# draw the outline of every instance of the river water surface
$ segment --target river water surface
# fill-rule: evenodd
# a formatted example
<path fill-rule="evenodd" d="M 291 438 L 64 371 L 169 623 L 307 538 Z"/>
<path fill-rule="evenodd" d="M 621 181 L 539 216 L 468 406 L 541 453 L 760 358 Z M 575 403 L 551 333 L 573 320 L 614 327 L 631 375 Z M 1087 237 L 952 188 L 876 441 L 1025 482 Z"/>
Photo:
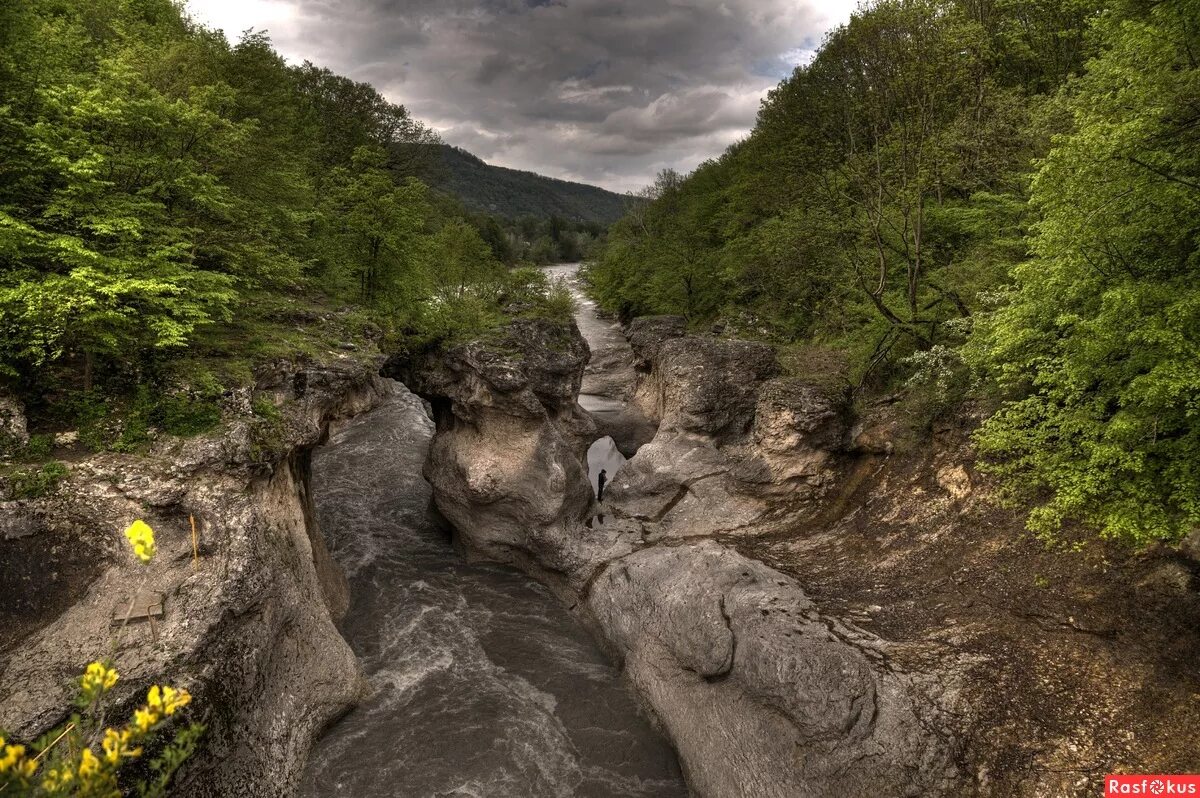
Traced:
<path fill-rule="evenodd" d="M 315 746 L 300 792 L 303 796 L 536 798 L 687 796 L 674 752 L 639 712 L 632 695 L 589 637 L 545 589 L 510 568 L 465 564 L 451 547 L 444 524 L 430 506 L 431 489 L 420 474 L 434 428 L 420 401 L 397 383 L 393 397 L 381 407 L 356 419 L 313 455 L 313 493 L 320 521 L 333 554 L 349 575 L 352 605 L 341 629 L 361 660 L 373 694 L 332 728 Z"/>
<path fill-rule="evenodd" d="M 633 354 L 620 325 L 615 321 L 601 317 L 593 300 L 586 296 L 580 281 L 578 262 L 548 266 L 545 270 L 550 279 L 565 282 L 576 304 L 575 320 L 591 351 L 591 357 L 585 371 L 578 402 L 601 425 L 612 428 L 628 427 L 631 421 L 635 426 L 641 426 L 642 419 L 633 417 L 626 399 L 634 381 Z M 616 472 L 627 460 L 611 436 L 605 435 L 592 444 L 587 454 L 589 476 L 594 493 L 598 491 L 598 476 L 603 469 L 610 484 Z"/>

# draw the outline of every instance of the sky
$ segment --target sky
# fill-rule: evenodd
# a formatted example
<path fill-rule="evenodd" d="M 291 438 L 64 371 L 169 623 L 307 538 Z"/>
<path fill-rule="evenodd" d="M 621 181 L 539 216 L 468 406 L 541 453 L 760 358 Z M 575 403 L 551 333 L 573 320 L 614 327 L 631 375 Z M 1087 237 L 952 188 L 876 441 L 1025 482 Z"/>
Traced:
<path fill-rule="evenodd" d="M 858 0 L 186 0 L 192 17 L 236 41 L 245 29 L 267 30 L 277 50 L 292 63 L 308 60 L 374 86 L 439 133 L 445 142 L 461 147 L 491 163 L 602 186 L 620 192 L 642 189 L 664 167 L 686 172 L 748 134 L 765 93 L 812 56 L 827 30 L 847 20 Z"/>

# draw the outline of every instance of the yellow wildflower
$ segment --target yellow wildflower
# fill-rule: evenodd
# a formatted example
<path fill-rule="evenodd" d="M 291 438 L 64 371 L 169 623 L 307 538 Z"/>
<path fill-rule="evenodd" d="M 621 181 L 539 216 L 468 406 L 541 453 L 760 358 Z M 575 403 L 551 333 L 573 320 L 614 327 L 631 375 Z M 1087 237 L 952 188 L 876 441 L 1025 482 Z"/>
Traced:
<path fill-rule="evenodd" d="M 60 768 L 52 768 L 47 772 L 42 781 L 42 786 L 44 790 L 50 793 L 66 788 L 74 779 L 74 775 L 71 769 L 67 767 Z"/>
<path fill-rule="evenodd" d="M 17 767 L 17 771 L 18 775 L 28 778 L 34 775 L 39 763 L 34 759 L 27 759 Z"/>
<path fill-rule="evenodd" d="M 2 745 L 3 756 L 0 756 L 0 774 L 5 773 L 12 769 L 23 759 L 25 752 L 25 746 L 21 745 Z"/>
<path fill-rule="evenodd" d="M 100 768 L 100 763 L 90 748 L 84 748 L 82 752 L 78 771 L 81 778 L 87 778 L 97 773 Z"/>
<path fill-rule="evenodd" d="M 157 715 L 153 710 L 141 709 L 135 710 L 134 723 L 140 733 L 145 734 L 157 723 L 158 719 Z"/>
<path fill-rule="evenodd" d="M 132 546 L 138 559 L 147 564 L 154 556 L 156 552 L 156 545 L 152 528 L 143 521 L 139 519 L 129 526 L 124 533 Z"/>
<path fill-rule="evenodd" d="M 96 693 L 101 693 L 110 690 L 118 681 L 119 675 L 116 670 L 100 662 L 94 662 L 88 665 L 84 675 L 81 680 L 81 688 L 85 695 L 90 697 Z"/>
<path fill-rule="evenodd" d="M 177 690 L 170 687 L 163 687 L 163 712 L 168 716 L 172 715 L 177 711 L 190 703 L 191 697 L 189 693 L 185 690 Z"/>
<path fill-rule="evenodd" d="M 119 731 L 110 728 L 106 729 L 102 745 L 106 759 L 109 764 L 115 765 L 123 758 L 134 758 L 140 756 L 143 750 L 139 747 L 135 748 L 130 745 L 132 738 L 132 731 L 127 728 Z"/>

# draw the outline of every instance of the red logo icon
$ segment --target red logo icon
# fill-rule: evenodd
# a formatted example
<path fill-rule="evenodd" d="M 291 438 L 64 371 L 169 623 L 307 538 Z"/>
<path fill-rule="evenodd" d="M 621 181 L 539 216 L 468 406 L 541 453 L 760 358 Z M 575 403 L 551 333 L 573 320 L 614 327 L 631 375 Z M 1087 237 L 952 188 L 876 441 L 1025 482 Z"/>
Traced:
<path fill-rule="evenodd" d="M 1104 776 L 1105 798 L 1116 798 L 1122 796 L 1194 796 L 1200 798 L 1200 775 L 1121 774 Z"/>

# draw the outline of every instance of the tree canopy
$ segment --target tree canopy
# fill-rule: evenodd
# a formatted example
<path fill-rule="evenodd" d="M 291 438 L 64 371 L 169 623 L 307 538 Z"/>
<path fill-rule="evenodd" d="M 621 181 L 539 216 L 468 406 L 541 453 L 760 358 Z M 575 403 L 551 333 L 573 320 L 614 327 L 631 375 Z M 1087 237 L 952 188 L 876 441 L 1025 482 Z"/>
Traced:
<path fill-rule="evenodd" d="M 308 63 L 289 67 L 263 34 L 251 32 L 232 45 L 223 35 L 193 23 L 172 0 L 27 0 L 0 9 L 0 380 L 34 403 L 56 391 L 89 390 L 158 379 L 165 367 L 191 355 L 199 341 L 212 356 L 236 356 L 249 339 L 270 339 L 288 312 L 298 313 L 306 303 L 356 307 L 400 347 L 462 332 L 446 322 L 438 294 L 445 282 L 487 278 L 490 286 L 503 276 L 506 238 L 444 197 L 433 196 L 417 178 L 436 136 L 375 89 Z M 457 301 L 477 305 L 476 312 L 455 316 L 455 323 L 494 321 L 502 295 L 464 288 Z M 290 312 L 278 298 L 290 297 Z"/>
<path fill-rule="evenodd" d="M 846 363 L 846 387 L 851 393 L 933 385 L 932 406 L 945 410 L 974 382 L 974 397 L 1000 404 L 976 440 L 1011 495 L 1033 503 L 1030 527 L 1052 536 L 1065 520 L 1083 520 L 1107 534 L 1139 542 L 1178 538 L 1200 525 L 1198 439 L 1200 312 L 1197 290 L 1200 179 L 1197 155 L 1200 6 L 1193 0 L 1036 0 L 881 0 L 861 7 L 848 24 L 832 32 L 814 58 L 768 94 L 751 136 L 685 177 L 665 172 L 616 226 L 589 277 L 600 302 L 621 315 L 680 313 L 698 327 L 720 320 L 736 333 L 834 353 Z"/>

